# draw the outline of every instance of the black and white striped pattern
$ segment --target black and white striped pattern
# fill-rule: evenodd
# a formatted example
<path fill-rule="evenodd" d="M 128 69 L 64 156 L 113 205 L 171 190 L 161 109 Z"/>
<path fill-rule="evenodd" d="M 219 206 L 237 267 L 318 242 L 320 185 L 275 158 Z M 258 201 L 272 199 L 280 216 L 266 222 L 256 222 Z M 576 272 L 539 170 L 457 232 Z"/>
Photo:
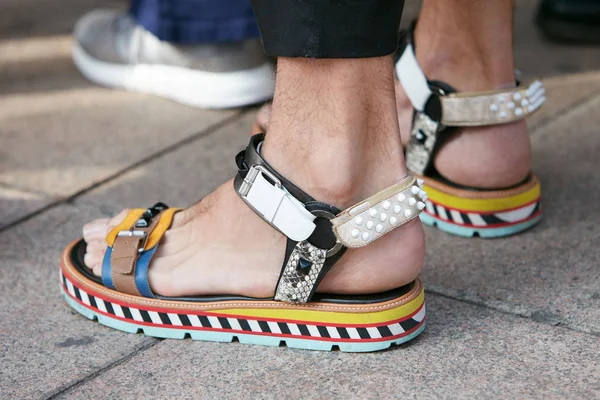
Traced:
<path fill-rule="evenodd" d="M 539 212 L 539 202 L 525 206 L 521 208 L 507 212 L 489 213 L 467 212 L 451 209 L 427 200 L 426 203 L 426 213 L 441 220 L 460 225 L 479 227 L 484 227 L 502 225 L 521 222 L 530 218 Z M 512 218 L 505 214 L 515 214 L 519 218 Z"/>
<path fill-rule="evenodd" d="M 250 319 L 235 317 L 227 317 L 207 315 L 171 313 L 153 311 L 124 306 L 105 300 L 87 293 L 72 284 L 61 272 L 61 281 L 65 291 L 72 297 L 78 300 L 91 310 L 118 317 L 134 324 L 158 326 L 163 328 L 182 329 L 196 329 L 220 331 L 248 334 L 269 334 L 273 336 L 294 337 L 309 339 L 347 340 L 352 341 L 390 339 L 407 335 L 413 331 L 422 324 L 425 318 L 425 304 L 410 318 L 390 324 L 384 324 L 380 326 L 356 327 L 348 326 L 344 327 Z"/>

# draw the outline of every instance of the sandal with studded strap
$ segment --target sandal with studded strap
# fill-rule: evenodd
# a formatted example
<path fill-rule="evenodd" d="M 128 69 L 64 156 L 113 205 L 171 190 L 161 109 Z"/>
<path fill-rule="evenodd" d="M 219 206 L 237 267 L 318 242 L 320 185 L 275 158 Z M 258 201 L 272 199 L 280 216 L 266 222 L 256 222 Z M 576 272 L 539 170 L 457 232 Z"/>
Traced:
<path fill-rule="evenodd" d="M 378 294 L 346 295 L 315 293 L 319 283 L 347 249 L 368 245 L 385 234 L 417 217 L 425 207 L 423 200 L 426 196 L 420 186 L 421 182 L 409 174 L 396 184 L 343 211 L 314 199 L 280 175 L 259 154 L 264 135 L 254 135 L 247 148 L 236 156 L 238 172 L 234 182 L 235 190 L 247 206 L 275 229 L 287 237 L 283 267 L 272 298 L 253 298 L 235 295 L 185 297 L 181 298 L 165 297 L 154 294 L 149 286 L 147 277 L 150 261 L 177 210 L 160 203 L 148 209 L 132 209 L 121 224 L 109 232 L 106 239 L 108 246 L 103 259 L 101 277 L 97 277 L 84 265 L 85 243 L 81 238 L 65 248 L 61 260 L 61 290 L 68 305 L 86 317 L 118 330 L 157 337 L 229 342 L 236 338 L 243 343 L 277 346 L 284 342 L 289 347 L 318 350 L 332 350 L 335 346 L 342 351 L 361 352 L 381 350 L 410 340 L 420 334 L 425 326 L 425 311 L 423 285 L 418 279 L 404 286 Z"/>
<path fill-rule="evenodd" d="M 409 143 L 405 151 L 406 165 L 410 171 L 424 181 L 424 189 L 428 194 L 425 211 L 421 216 L 422 221 L 443 231 L 465 237 L 479 236 L 486 238 L 503 237 L 521 232 L 535 225 L 540 220 L 540 183 L 534 174 L 530 173 L 524 181 L 511 187 L 495 189 L 481 189 L 459 185 L 444 178 L 437 172 L 433 164 L 434 157 L 445 141 L 460 127 L 483 126 L 510 123 L 524 119 L 540 108 L 545 100 L 545 91 L 541 82 L 537 80 L 527 87 L 474 93 L 458 93 L 449 85 L 443 82 L 427 80 L 415 57 L 413 41 L 413 28 L 403 33 L 400 46 L 395 58 L 395 73 L 414 108 L 412 127 Z"/>

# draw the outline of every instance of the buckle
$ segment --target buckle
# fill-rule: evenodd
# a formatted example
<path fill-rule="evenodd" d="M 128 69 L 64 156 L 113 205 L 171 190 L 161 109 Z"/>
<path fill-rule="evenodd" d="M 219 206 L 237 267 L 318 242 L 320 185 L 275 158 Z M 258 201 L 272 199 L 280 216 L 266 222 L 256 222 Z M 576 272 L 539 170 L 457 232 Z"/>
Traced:
<path fill-rule="evenodd" d="M 239 190 L 239 194 L 245 198 L 249 192 L 256 179 L 259 173 L 266 176 L 275 186 L 281 189 L 283 188 L 280 180 L 273 174 L 261 165 L 256 164 L 252 165 L 242 183 Z"/>
<path fill-rule="evenodd" d="M 129 230 L 125 230 L 121 231 L 117 234 L 117 237 L 137 237 L 141 239 L 139 246 L 138 244 L 138 250 L 137 248 L 138 253 L 142 253 L 144 250 L 145 245 L 148 237 L 147 233 L 145 231 L 130 229 Z"/>

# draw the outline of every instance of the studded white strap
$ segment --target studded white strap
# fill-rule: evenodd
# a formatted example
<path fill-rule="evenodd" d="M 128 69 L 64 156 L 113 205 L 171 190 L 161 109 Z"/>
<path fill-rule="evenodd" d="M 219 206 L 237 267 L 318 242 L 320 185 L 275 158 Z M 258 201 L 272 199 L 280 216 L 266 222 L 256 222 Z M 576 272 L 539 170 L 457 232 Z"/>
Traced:
<path fill-rule="evenodd" d="M 347 247 L 354 248 L 365 246 L 405 223 L 417 217 L 424 208 L 427 197 L 426 193 L 422 190 L 423 181 L 409 174 L 398 183 L 345 210 L 332 220 L 333 230 L 339 242 Z"/>
<path fill-rule="evenodd" d="M 540 108 L 546 99 L 543 84 L 536 80 L 528 87 L 524 89 L 518 88 L 485 92 L 461 93 L 452 93 L 440 96 L 442 111 L 441 124 L 447 126 L 481 126 L 508 123 L 524 119 Z M 396 74 L 407 96 L 416 110 L 422 112 L 432 93 L 427 80 L 417 61 L 412 45 L 408 43 L 395 66 Z"/>
<path fill-rule="evenodd" d="M 295 241 L 302 241 L 308 238 L 315 229 L 314 219 L 317 217 L 307 210 L 304 205 L 290 194 L 273 175 L 259 165 L 252 166 L 239 190 L 242 199 L 267 222 L 286 236 Z M 265 175 L 271 179 L 266 180 Z"/>
<path fill-rule="evenodd" d="M 441 124 L 448 126 L 483 126 L 514 122 L 525 118 L 540 108 L 546 99 L 543 84 L 539 81 L 534 81 L 528 88 L 503 90 L 473 93 L 453 93 L 440 97 L 443 110 Z"/>
<path fill-rule="evenodd" d="M 404 50 L 400 58 L 396 63 L 395 67 L 396 75 L 401 83 L 404 90 L 407 96 L 410 100 L 414 108 L 419 111 L 423 111 L 424 107 L 432 93 L 430 89 L 426 78 L 417 61 L 412 45 L 408 44 Z"/>

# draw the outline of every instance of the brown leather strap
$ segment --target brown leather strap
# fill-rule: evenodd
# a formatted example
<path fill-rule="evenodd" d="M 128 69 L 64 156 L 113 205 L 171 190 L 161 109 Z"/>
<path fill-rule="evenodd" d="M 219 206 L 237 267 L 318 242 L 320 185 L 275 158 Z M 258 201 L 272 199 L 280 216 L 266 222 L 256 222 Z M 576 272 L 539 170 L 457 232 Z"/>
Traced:
<path fill-rule="evenodd" d="M 140 253 L 139 250 L 144 244 L 145 240 L 160 221 L 163 211 L 157 213 L 146 227 L 136 227 L 137 221 L 130 227 L 129 231 L 122 231 L 122 234 L 117 235 L 112 248 L 112 252 L 110 261 L 111 265 L 111 276 L 115 289 L 121 292 L 134 295 L 141 296 L 137 288 L 135 281 L 135 264 Z M 138 233 L 143 233 L 144 236 Z"/>

